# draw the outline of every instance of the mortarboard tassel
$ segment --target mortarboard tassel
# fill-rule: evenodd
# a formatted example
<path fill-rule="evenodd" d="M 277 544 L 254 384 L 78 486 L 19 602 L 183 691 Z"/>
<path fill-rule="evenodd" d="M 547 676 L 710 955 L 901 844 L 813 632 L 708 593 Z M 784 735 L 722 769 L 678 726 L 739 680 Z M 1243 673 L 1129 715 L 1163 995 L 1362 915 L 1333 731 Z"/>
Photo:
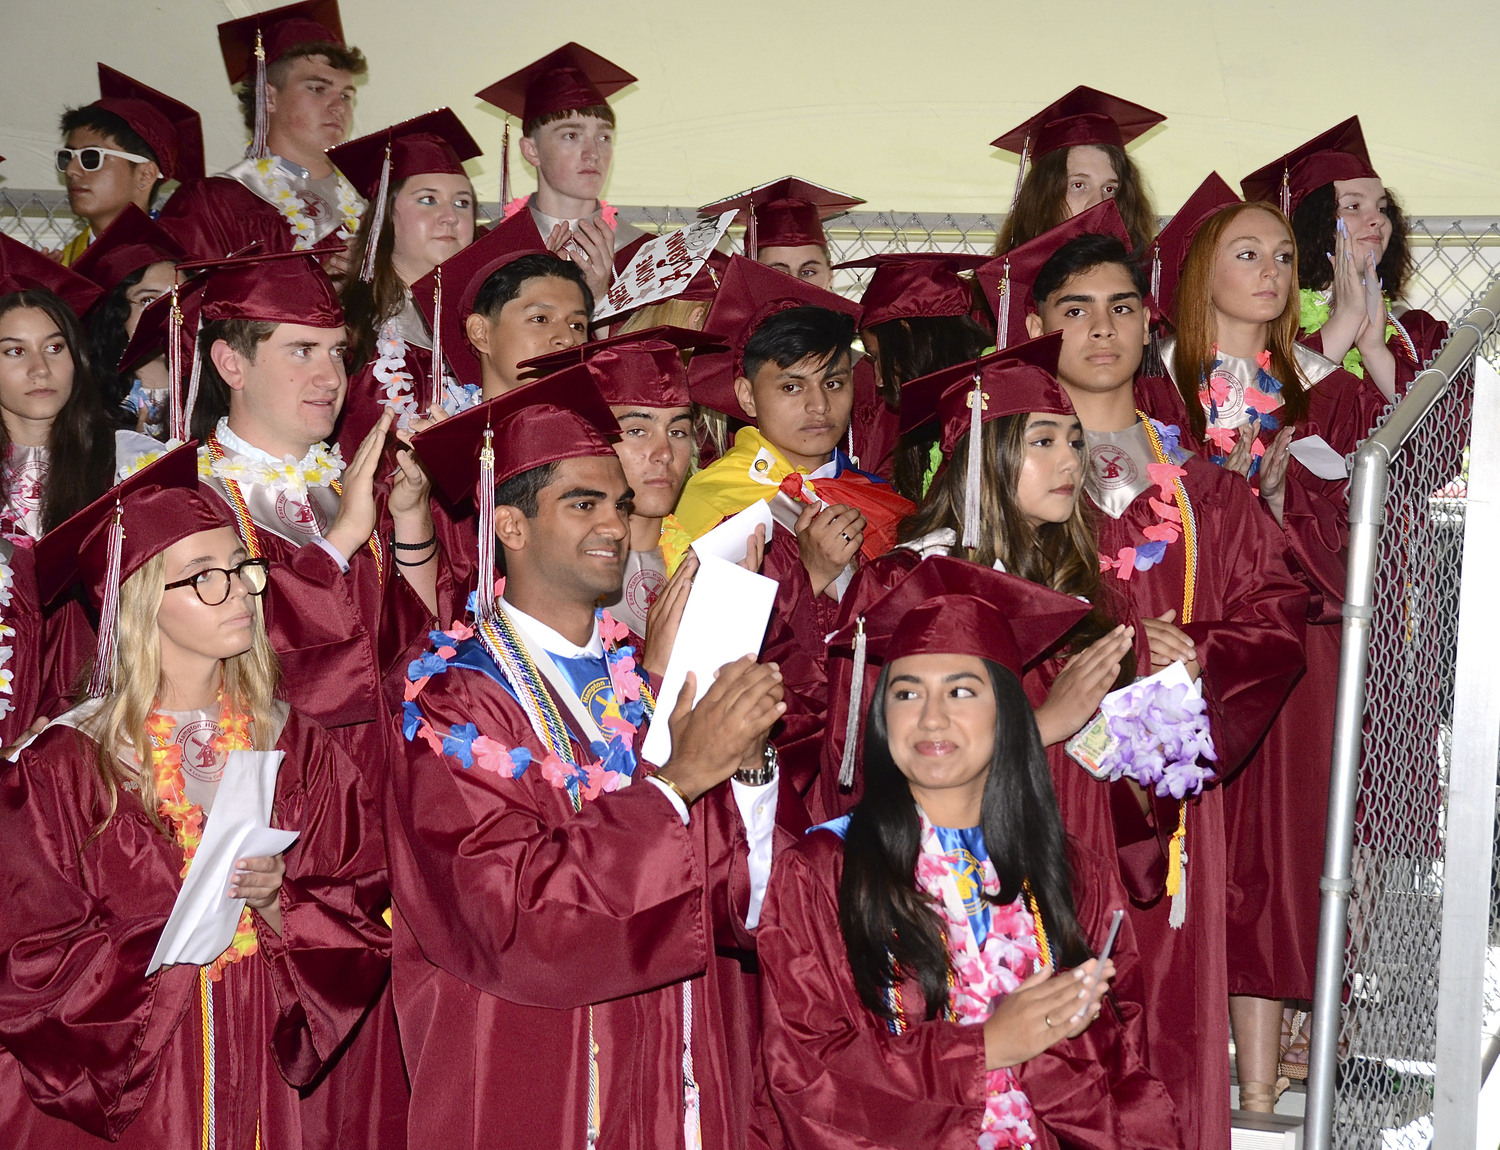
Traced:
<path fill-rule="evenodd" d="M 107 554 L 107 569 L 99 618 L 96 659 L 88 685 L 88 697 L 98 699 L 107 694 L 114 686 L 117 655 L 117 622 L 122 548 L 124 536 L 122 520 L 122 505 L 117 501 L 112 523 L 108 529 L 110 533 Z"/>
<path fill-rule="evenodd" d="M 1159 241 L 1153 244 L 1153 251 L 1150 275 L 1150 291 L 1153 299 L 1160 305 L 1161 258 Z"/>
<path fill-rule="evenodd" d="M 267 135 L 268 131 L 268 90 L 266 56 L 264 48 L 261 30 L 257 27 L 255 53 L 254 104 L 254 132 L 248 156 L 253 159 L 263 159 L 268 153 Z"/>
<path fill-rule="evenodd" d="M 431 406 L 441 402 L 444 367 L 442 339 L 442 277 L 441 264 L 434 268 L 432 346 L 429 412 Z"/>
<path fill-rule="evenodd" d="M 171 305 L 168 318 L 168 343 L 167 352 L 169 376 L 169 410 L 168 429 L 170 438 L 184 441 L 182 410 L 182 366 L 181 341 L 183 318 L 179 302 L 177 286 L 174 282 L 171 292 Z"/>
<path fill-rule="evenodd" d="M 181 417 L 182 426 L 180 438 L 185 441 L 191 433 L 191 423 L 200 386 L 202 357 L 196 332 L 193 342 L 194 350 L 186 396 L 182 406 Z"/>
<path fill-rule="evenodd" d="M 1009 319 L 1011 303 L 1011 295 L 1009 279 L 1010 267 L 1008 259 L 1004 262 L 1002 278 L 999 288 L 999 314 L 997 318 L 996 350 L 1004 350 L 1009 344 Z"/>
<path fill-rule="evenodd" d="M 367 245 L 360 272 L 361 282 L 369 283 L 373 280 L 375 260 L 386 210 L 391 169 L 391 143 L 388 138 L 378 187 L 372 205 L 367 227 Z"/>
<path fill-rule="evenodd" d="M 745 238 L 746 254 L 748 258 L 754 260 L 758 259 L 758 232 L 756 215 L 753 206 L 750 212 Z"/>
<path fill-rule="evenodd" d="M 1280 194 L 1280 206 L 1282 211 L 1286 216 L 1290 217 L 1291 213 L 1291 196 L 1289 184 L 1289 168 L 1284 168 Z"/>
<path fill-rule="evenodd" d="M 478 514 L 478 583 L 475 616 L 477 620 L 490 618 L 495 612 L 494 594 L 495 574 L 495 508 L 493 430 L 486 427 L 480 454 L 479 487 L 476 497 Z"/>
<path fill-rule="evenodd" d="M 1023 142 L 1016 181 L 1010 206 L 1009 213 L 1014 213 L 1020 196 L 1029 161 L 1030 135 L 1029 131 Z"/>
<path fill-rule="evenodd" d="M 979 370 L 975 371 L 974 388 L 969 397 L 970 421 L 968 436 L 968 457 L 966 471 L 963 533 L 960 546 L 972 550 L 977 548 L 980 513 L 982 413 L 986 405 Z"/>
<path fill-rule="evenodd" d="M 844 747 L 838 779 L 839 787 L 847 789 L 853 786 L 855 760 L 858 753 L 858 737 L 860 726 L 867 647 L 864 616 L 860 615 L 857 620 L 853 651 L 853 676 L 851 681 Z"/>
<path fill-rule="evenodd" d="M 504 123 L 500 164 L 501 168 L 500 177 L 500 203 L 502 211 L 510 200 L 510 171 L 509 166 L 510 134 L 509 117 L 507 113 L 504 117 Z"/>

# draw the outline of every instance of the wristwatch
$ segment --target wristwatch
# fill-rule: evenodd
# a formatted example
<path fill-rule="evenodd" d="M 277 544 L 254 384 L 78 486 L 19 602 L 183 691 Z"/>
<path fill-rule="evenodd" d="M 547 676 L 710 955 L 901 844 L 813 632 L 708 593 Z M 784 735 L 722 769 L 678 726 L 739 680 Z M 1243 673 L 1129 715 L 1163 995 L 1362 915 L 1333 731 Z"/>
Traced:
<path fill-rule="evenodd" d="M 757 769 L 741 769 L 733 776 L 735 780 L 747 786 L 762 786 L 771 782 L 776 777 L 780 759 L 774 745 L 768 740 L 764 747 L 762 765 Z"/>

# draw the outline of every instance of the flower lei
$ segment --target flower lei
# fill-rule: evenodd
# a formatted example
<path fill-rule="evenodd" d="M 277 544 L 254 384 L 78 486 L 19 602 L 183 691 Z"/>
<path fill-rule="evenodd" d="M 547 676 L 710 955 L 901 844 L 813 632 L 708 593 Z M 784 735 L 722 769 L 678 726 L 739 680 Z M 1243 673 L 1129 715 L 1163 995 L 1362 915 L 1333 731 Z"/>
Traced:
<path fill-rule="evenodd" d="M 199 452 L 199 475 L 205 478 L 216 476 L 227 481 L 258 484 L 269 487 L 283 487 L 299 495 L 304 495 L 309 487 L 330 485 L 338 479 L 345 467 L 338 448 L 318 442 L 301 461 L 293 461 L 288 457 L 279 463 L 258 459 L 222 455 L 212 459 L 209 453 Z"/>
<path fill-rule="evenodd" d="M 1148 503 L 1160 521 L 1143 529 L 1145 542 L 1121 548 L 1114 557 L 1100 555 L 1101 570 L 1114 572 L 1121 581 L 1128 581 L 1136 571 L 1147 571 L 1164 560 L 1168 548 L 1186 533 L 1189 538 L 1189 570 L 1194 566 L 1196 553 L 1196 534 L 1190 501 L 1181 480 L 1187 473 L 1181 465 L 1188 455 L 1180 446 L 1180 430 L 1174 425 L 1167 425 L 1138 411 L 1137 416 L 1144 424 L 1157 461 L 1147 465 L 1148 476 L 1158 487 L 1160 498 L 1150 497 Z"/>
<path fill-rule="evenodd" d="M 602 609 L 595 612 L 605 644 L 605 655 L 612 691 L 599 726 L 610 738 L 607 745 L 596 740 L 590 749 L 599 761 L 583 764 L 573 763 L 570 755 L 551 748 L 539 758 L 528 748 L 521 746 L 510 748 L 479 732 L 475 723 L 452 723 L 446 735 L 437 732 L 414 701 L 433 676 L 447 672 L 461 642 L 475 638 L 493 654 L 495 628 L 482 619 L 476 629 L 456 620 L 450 629 L 429 632 L 434 648 L 409 664 L 403 704 L 402 731 L 408 742 L 421 737 L 436 754 L 456 759 L 463 769 L 477 768 L 519 780 L 535 761 L 545 781 L 585 801 L 625 786 L 634 769 L 633 739 L 644 717 L 650 692 L 634 661 L 634 648 L 615 646 L 629 631 Z"/>
<path fill-rule="evenodd" d="M 599 200 L 601 218 L 605 225 L 612 231 L 617 230 L 618 222 L 618 209 L 601 198 Z M 502 219 L 508 219 L 527 206 L 532 196 L 526 195 L 514 198 L 506 203 L 502 209 Z"/>
<path fill-rule="evenodd" d="M 981 947 L 967 913 L 959 876 L 970 869 L 956 853 L 946 853 L 930 821 L 922 814 L 922 839 L 915 880 L 943 919 L 950 966 L 948 1020 L 964 1025 L 981 1025 L 992 1012 L 994 1001 L 1014 991 L 1026 977 L 1051 964 L 1050 948 L 1029 885 L 1010 905 L 989 905 L 990 927 Z M 1033 1110 L 1011 1067 L 986 1072 L 986 1102 L 978 1145 L 981 1150 L 1030 1146 L 1037 1142 Z M 1001 886 L 991 859 L 977 860 L 982 893 L 993 898 Z M 893 1031 L 905 1030 L 898 997 L 895 993 Z"/>
<path fill-rule="evenodd" d="M 294 236 L 294 245 L 297 250 L 307 250 L 316 243 L 314 223 L 306 216 L 304 201 L 291 189 L 289 181 L 280 172 L 280 162 L 276 156 L 268 156 L 254 162 L 255 171 L 265 182 L 273 204 L 286 220 Z M 354 187 L 342 173 L 335 169 L 338 207 L 342 223 L 336 235 L 347 240 L 357 232 L 363 210 L 363 203 Z"/>
<path fill-rule="evenodd" d="M 1256 356 L 1257 374 L 1255 382 L 1244 389 L 1243 398 L 1248 423 L 1258 422 L 1262 430 L 1275 431 L 1280 427 L 1280 420 L 1270 413 L 1282 406 L 1282 384 L 1269 374 L 1270 350 L 1263 350 Z M 1239 429 L 1219 426 L 1219 405 L 1229 399 L 1232 378 L 1218 370 L 1222 360 L 1216 358 L 1215 366 L 1205 384 L 1200 388 L 1199 398 L 1207 414 L 1206 438 L 1216 446 L 1215 461 L 1220 461 L 1234 450 L 1239 438 Z M 1264 446 L 1258 438 L 1251 443 L 1252 460 L 1250 474 L 1252 478 L 1257 473 Z M 1217 345 L 1213 351 L 1218 355 Z"/>
<path fill-rule="evenodd" d="M 204 815 L 202 806 L 187 799 L 182 764 L 182 747 L 171 739 L 177 722 L 169 715 L 154 711 L 146 722 L 146 731 L 153 745 L 152 763 L 158 799 L 157 813 L 168 825 L 184 856 L 180 876 L 186 876 L 202 838 Z M 219 698 L 220 718 L 217 732 L 211 744 L 215 757 L 233 750 L 251 749 L 250 716 L 231 707 L 221 694 Z M 252 912 L 248 905 L 244 909 L 229 947 L 208 967 L 208 978 L 217 983 L 222 977 L 225 967 L 257 952 L 258 945 Z"/>
<path fill-rule="evenodd" d="M 1206 782 L 1215 776 L 1213 769 L 1197 765 L 1200 757 L 1216 762 L 1206 704 L 1199 692 L 1184 684 L 1169 685 L 1152 676 L 1114 693 L 1104 708 L 1110 732 L 1118 741 L 1110 775 L 1111 782 L 1127 776 L 1145 788 L 1153 788 L 1158 797 L 1182 798 L 1201 793 Z"/>
<path fill-rule="evenodd" d="M 13 627 L 0 620 L 0 695 L 7 696 L 0 699 L 0 719 L 8 716 L 14 709 L 13 701 L 9 696 L 13 695 L 14 671 L 10 665 L 14 650 L 12 641 L 16 633 Z M 0 559 L 0 607 L 11 606 L 14 575 L 12 567 Z"/>
<path fill-rule="evenodd" d="M 399 316 L 387 320 L 382 326 L 376 338 L 377 357 L 372 368 L 373 377 L 382 385 L 384 406 L 397 416 L 396 425 L 405 430 L 418 413 L 413 376 L 406 370 L 407 344 L 399 333 Z"/>
<path fill-rule="evenodd" d="M 1329 293 L 1311 288 L 1301 288 L 1300 293 L 1300 328 L 1308 334 L 1315 333 L 1327 323 L 1331 315 L 1331 297 Z M 1390 297 L 1384 297 L 1387 316 L 1385 335 L 1387 344 L 1392 338 L 1399 338 L 1410 360 L 1419 365 L 1418 356 L 1409 336 L 1391 313 L 1395 301 Z M 1362 355 L 1357 347 L 1351 347 L 1344 356 L 1341 365 L 1346 370 L 1363 380 L 1364 374 Z"/>

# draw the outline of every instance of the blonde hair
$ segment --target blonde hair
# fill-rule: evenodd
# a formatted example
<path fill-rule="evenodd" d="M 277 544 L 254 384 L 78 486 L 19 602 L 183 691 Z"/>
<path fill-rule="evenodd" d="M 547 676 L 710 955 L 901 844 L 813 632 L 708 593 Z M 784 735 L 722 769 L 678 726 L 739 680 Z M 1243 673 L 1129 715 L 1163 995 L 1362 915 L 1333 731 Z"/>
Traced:
<path fill-rule="evenodd" d="M 164 595 L 165 553 L 158 553 L 121 584 L 117 621 L 117 666 L 114 683 L 87 728 L 98 744 L 98 770 L 107 798 L 105 811 L 89 838 L 98 836 L 117 811 L 119 786 L 126 785 L 139 790 L 148 818 L 162 831 L 167 829 L 159 817 L 154 764 L 154 749 L 145 725 L 158 704 L 162 686 L 161 643 L 157 617 Z M 252 744 L 256 750 L 268 750 L 274 741 L 273 698 L 280 670 L 266 633 L 260 597 L 251 595 L 252 639 L 249 650 L 223 661 L 222 695 L 231 705 L 250 715 Z M 126 746 L 134 749 L 134 765 L 124 763 L 117 752 Z"/>
<path fill-rule="evenodd" d="M 1298 367 L 1294 347 L 1300 328 L 1300 304 L 1295 233 L 1285 215 L 1274 204 L 1253 201 L 1225 206 L 1201 226 L 1189 249 L 1178 284 L 1173 322 L 1177 341 L 1173 358 L 1175 380 L 1187 411 L 1187 422 L 1194 438 L 1202 442 L 1206 431 L 1206 417 L 1199 391 L 1216 365 L 1217 321 L 1213 298 L 1214 271 L 1219 242 L 1232 222 L 1247 210 L 1262 210 L 1274 216 L 1284 227 L 1293 244 L 1290 287 L 1282 314 L 1267 324 L 1267 348 L 1270 353 L 1269 373 L 1282 385 L 1283 423 L 1298 424 L 1307 416 L 1308 386 Z"/>
<path fill-rule="evenodd" d="M 702 329 L 710 305 L 708 301 L 675 298 L 645 305 L 632 312 L 615 334 L 625 334 L 661 326 L 673 326 L 698 330 Z"/>

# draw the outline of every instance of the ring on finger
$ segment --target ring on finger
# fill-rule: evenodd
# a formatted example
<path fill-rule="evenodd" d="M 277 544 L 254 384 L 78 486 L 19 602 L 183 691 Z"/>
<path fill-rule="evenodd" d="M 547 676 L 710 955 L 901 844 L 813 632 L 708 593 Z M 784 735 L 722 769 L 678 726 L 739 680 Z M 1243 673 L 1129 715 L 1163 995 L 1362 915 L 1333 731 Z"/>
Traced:
<path fill-rule="evenodd" d="M 841 532 L 841 538 L 847 543 L 853 542 L 851 538 L 847 533 Z"/>
<path fill-rule="evenodd" d="M 1044 1017 L 1044 1023 L 1049 1030 L 1056 1026 L 1050 1018 L 1050 1014 L 1046 1014 Z"/>

